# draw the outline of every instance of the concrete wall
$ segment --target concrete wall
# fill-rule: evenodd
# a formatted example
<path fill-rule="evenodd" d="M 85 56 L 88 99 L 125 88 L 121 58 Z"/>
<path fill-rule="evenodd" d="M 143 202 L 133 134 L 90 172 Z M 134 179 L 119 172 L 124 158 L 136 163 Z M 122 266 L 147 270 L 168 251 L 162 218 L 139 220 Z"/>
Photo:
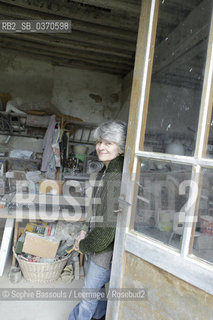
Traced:
<path fill-rule="evenodd" d="M 137 320 L 213 320 L 213 296 L 207 294 L 201 290 L 181 280 L 129 253 L 126 253 L 126 259 L 123 283 L 123 288 L 146 288 L 148 292 L 148 300 L 134 302 L 130 301 L 121 302 L 120 308 L 119 319 L 126 320 L 132 319 Z"/>
<path fill-rule="evenodd" d="M 9 52 L 5 51 L 1 51 L 0 56 L 0 92 L 5 93 L 10 93 L 13 99 L 20 96 L 22 102 L 22 108 L 26 110 L 31 109 L 49 110 L 53 113 L 59 112 L 69 115 L 80 118 L 85 121 L 94 123 L 98 123 L 114 118 L 120 108 L 121 79 L 119 77 L 102 73 L 76 69 L 71 69 L 53 66 L 49 63 L 36 60 Z M 34 139 L 12 138 L 6 146 L 4 143 L 5 137 L 0 139 L 0 148 L 6 150 L 15 148 L 23 148 L 36 151 L 41 151 L 42 142 Z"/>

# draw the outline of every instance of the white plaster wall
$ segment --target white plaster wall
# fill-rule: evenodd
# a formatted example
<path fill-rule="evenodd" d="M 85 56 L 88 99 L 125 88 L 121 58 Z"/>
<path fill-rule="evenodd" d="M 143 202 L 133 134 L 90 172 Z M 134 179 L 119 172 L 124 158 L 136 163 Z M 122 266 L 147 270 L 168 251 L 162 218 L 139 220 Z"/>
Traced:
<path fill-rule="evenodd" d="M 45 108 L 45 105 L 52 104 L 61 112 L 65 114 L 80 118 L 85 121 L 98 123 L 109 119 L 113 119 L 120 107 L 120 103 L 121 81 L 120 77 L 102 73 L 84 70 L 60 67 L 53 66 L 49 63 L 36 60 L 9 52 L 1 51 L 0 56 L 0 76 L 1 92 L 9 92 L 13 98 L 20 97 L 25 105 L 29 104 L 29 108 L 33 109 L 33 107 Z"/>
<path fill-rule="evenodd" d="M 53 97 L 52 101 L 63 113 L 78 117 L 88 122 L 96 122 L 98 123 L 109 119 L 113 119 L 120 106 L 121 79 L 119 77 L 106 74 L 88 71 L 86 70 L 70 69 L 59 67 L 54 69 L 54 80 Z"/>

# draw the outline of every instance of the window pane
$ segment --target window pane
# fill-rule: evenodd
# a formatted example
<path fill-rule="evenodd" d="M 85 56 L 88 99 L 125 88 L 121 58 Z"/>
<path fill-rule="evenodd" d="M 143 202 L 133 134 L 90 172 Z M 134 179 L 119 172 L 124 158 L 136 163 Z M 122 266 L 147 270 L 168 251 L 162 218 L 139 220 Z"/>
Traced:
<path fill-rule="evenodd" d="M 202 168 L 202 186 L 200 202 L 196 230 L 194 239 L 193 252 L 195 255 L 205 260 L 213 263 L 213 169 Z"/>
<path fill-rule="evenodd" d="M 138 189 L 137 204 L 134 229 L 139 232 L 156 239 L 164 243 L 180 249 L 181 242 L 182 238 L 184 217 L 184 206 L 186 205 L 188 198 L 188 188 L 191 177 L 191 166 L 180 165 L 157 161 L 152 161 L 141 159 L 141 166 L 140 179 Z"/>
<path fill-rule="evenodd" d="M 154 57 L 148 113 L 145 140 L 145 150 L 174 154 L 187 155 L 194 155 L 195 144 L 202 90 L 206 57 L 208 36 L 209 32 L 212 5 L 211 1 L 207 2 L 199 1 L 191 1 L 189 6 L 187 1 L 180 3 L 176 1 L 169 0 L 161 2 L 160 6 Z M 177 13 L 175 20 L 173 14 L 175 9 Z"/>

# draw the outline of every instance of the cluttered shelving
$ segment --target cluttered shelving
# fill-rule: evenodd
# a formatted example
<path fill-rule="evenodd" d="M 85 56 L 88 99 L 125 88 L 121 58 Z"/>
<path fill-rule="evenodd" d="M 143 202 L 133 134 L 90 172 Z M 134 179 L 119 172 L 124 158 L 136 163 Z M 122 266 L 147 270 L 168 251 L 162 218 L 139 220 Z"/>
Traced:
<path fill-rule="evenodd" d="M 88 179 L 89 171 L 96 169 L 99 165 L 96 155 L 93 152 L 95 148 L 95 144 L 92 138 L 92 132 L 97 125 L 89 123 L 85 123 L 70 116 L 59 114 L 53 115 L 28 114 L 21 112 L 6 112 L 2 111 L 0 114 L 0 135 L 6 139 L 2 138 L 2 143 L 3 147 L 0 156 L 0 201 L 0 218 L 6 221 L 0 252 L 1 257 L 0 274 L 2 274 L 12 239 L 12 234 L 14 234 L 13 251 L 13 268 L 17 260 L 22 269 L 27 268 L 34 264 L 35 272 L 44 261 L 27 261 L 25 256 L 22 257 L 22 253 L 16 251 L 16 240 L 20 238 L 18 220 L 34 220 L 38 223 L 52 220 L 51 225 L 55 226 L 65 222 L 65 228 L 68 226 L 74 228 L 85 220 L 85 183 Z M 10 140 L 21 138 L 32 138 L 36 141 L 42 140 L 45 141 L 51 121 L 54 116 L 54 125 L 49 142 L 46 144 L 47 148 L 52 145 L 52 150 L 45 169 L 44 164 L 45 147 L 40 152 L 27 150 L 27 143 L 20 149 L 11 148 Z M 52 264 L 45 261 L 48 268 L 54 265 L 58 266 L 63 260 L 67 262 L 67 256 L 57 258 L 57 253 Z M 51 245 L 49 235 L 36 235 L 36 246 L 41 248 L 38 242 L 47 240 L 48 244 Z M 74 204 L 67 200 L 65 194 L 68 189 L 69 199 L 74 199 Z M 54 170 L 49 170 L 49 164 L 51 160 L 54 165 Z M 58 248 L 65 244 L 62 238 L 58 244 Z M 79 269 L 77 258 L 74 265 L 76 270 Z M 79 180 L 71 186 L 66 182 Z M 53 140 L 56 132 L 57 138 L 53 143 Z M 49 259 L 47 256 L 42 258 Z"/>

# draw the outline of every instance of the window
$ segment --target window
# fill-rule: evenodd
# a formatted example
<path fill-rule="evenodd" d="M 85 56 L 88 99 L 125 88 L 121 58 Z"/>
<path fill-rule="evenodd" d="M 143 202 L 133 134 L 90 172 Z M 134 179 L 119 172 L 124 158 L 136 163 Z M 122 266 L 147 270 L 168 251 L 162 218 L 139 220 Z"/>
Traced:
<path fill-rule="evenodd" d="M 183 235 L 185 208 L 189 200 L 189 191 L 192 167 L 189 165 L 182 165 L 170 163 L 163 161 L 148 161 L 145 159 L 141 159 L 140 164 L 141 162 L 140 180 L 138 186 L 137 206 L 134 226 L 135 230 L 180 250 L 182 237 Z"/>
<path fill-rule="evenodd" d="M 127 141 L 120 204 L 124 215 L 119 215 L 115 243 L 115 249 L 116 262 L 114 268 L 112 285 L 118 288 L 122 280 L 122 269 L 124 253 L 127 251 L 208 293 L 213 294 L 212 282 L 213 274 L 212 248 L 202 248 L 207 232 L 209 232 L 212 200 L 211 199 L 211 172 L 213 172 L 213 160 L 206 154 L 207 144 L 211 145 L 211 118 L 213 102 L 213 20 L 211 16 L 213 4 L 211 0 L 197 1 L 173 1 L 143 0 L 142 5 L 131 97 Z M 180 36 L 169 39 L 178 27 Z M 164 52 L 156 51 L 161 44 L 164 48 Z M 154 65 L 161 62 L 162 69 Z M 119 279 L 116 278 L 117 274 L 121 275 Z M 170 120 L 161 122 L 162 119 Z"/>
<path fill-rule="evenodd" d="M 207 84 L 204 77 L 206 65 L 206 78 L 208 71 L 208 64 L 211 58 L 207 53 L 212 8 L 212 4 L 207 1 L 207 5 L 200 1 L 178 15 L 174 21 L 171 18 L 171 9 L 173 1 L 162 1 L 160 5 L 155 45 L 146 126 L 143 146 L 141 145 L 138 155 L 139 162 L 138 167 L 140 171 L 137 187 L 137 203 L 134 224 L 135 231 L 157 240 L 180 251 L 182 246 L 182 253 L 188 254 L 193 253 L 209 262 L 213 262 L 213 211 L 211 207 L 211 202 L 213 208 L 213 200 L 211 196 L 213 168 L 213 160 L 209 161 L 208 165 L 212 168 L 206 169 L 202 160 L 205 155 L 205 149 L 202 138 L 208 134 L 208 118 L 203 118 L 204 108 L 209 111 L 211 105 L 205 106 L 204 102 L 207 91 Z M 211 149 L 211 140 L 212 130 L 210 130 L 209 143 L 209 149 Z M 148 151 L 146 155 L 150 160 L 145 159 L 143 150 Z M 204 244 L 204 241 L 208 242 L 208 251 Z"/>

